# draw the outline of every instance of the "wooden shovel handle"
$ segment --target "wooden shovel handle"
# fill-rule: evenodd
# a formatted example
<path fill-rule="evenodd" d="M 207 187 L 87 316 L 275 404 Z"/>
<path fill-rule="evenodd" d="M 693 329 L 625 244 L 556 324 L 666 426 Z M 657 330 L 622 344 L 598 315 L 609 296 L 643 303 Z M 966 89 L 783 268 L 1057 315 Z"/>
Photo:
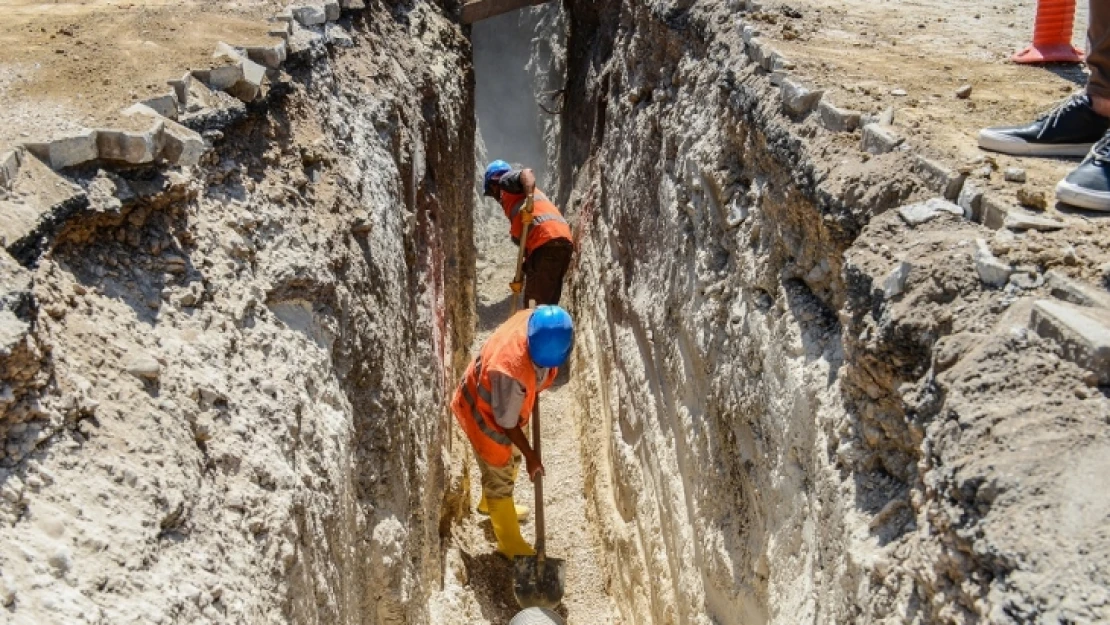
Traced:
<path fill-rule="evenodd" d="M 513 283 L 510 285 L 513 291 L 511 297 L 511 310 L 510 314 L 514 314 L 521 308 L 520 301 L 522 297 L 521 291 L 523 280 L 523 263 L 525 255 L 527 237 L 531 228 L 532 221 L 533 199 L 530 195 L 525 201 L 522 217 L 523 225 L 522 231 L 520 235 L 515 277 Z M 527 302 L 524 302 L 524 306 L 527 306 Z"/>
<path fill-rule="evenodd" d="M 534 480 L 535 504 L 535 524 L 536 536 L 535 547 L 538 558 L 542 561 L 545 548 L 545 521 L 543 505 L 543 472 L 539 471 Z M 537 391 L 532 419 L 533 435 L 533 449 L 542 466 L 540 428 L 540 405 L 539 396 Z"/>

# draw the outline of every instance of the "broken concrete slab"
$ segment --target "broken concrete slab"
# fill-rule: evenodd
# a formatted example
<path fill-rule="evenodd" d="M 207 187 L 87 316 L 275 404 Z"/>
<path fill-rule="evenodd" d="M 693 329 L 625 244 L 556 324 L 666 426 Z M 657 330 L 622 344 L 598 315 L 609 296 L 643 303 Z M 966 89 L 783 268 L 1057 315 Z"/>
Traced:
<path fill-rule="evenodd" d="M 185 73 L 182 78 L 167 81 L 168 85 L 173 88 L 175 96 L 178 102 L 179 109 L 179 113 L 185 111 L 189 103 L 190 87 L 193 77 L 191 73 Z"/>
<path fill-rule="evenodd" d="M 251 102 L 258 98 L 263 92 L 263 87 L 266 81 L 266 68 L 244 57 L 241 62 L 242 79 L 234 85 L 226 90 L 226 92 L 244 102 Z"/>
<path fill-rule="evenodd" d="M 940 198 L 933 198 L 924 202 L 903 206 L 897 209 L 899 215 L 909 226 L 914 227 L 927 222 L 945 213 L 963 217 L 963 211 L 959 206 Z"/>
<path fill-rule="evenodd" d="M 61 169 L 95 160 L 98 155 L 96 130 L 86 130 L 46 142 L 24 144 L 26 149 L 49 165 L 53 169 Z"/>
<path fill-rule="evenodd" d="M 1033 304 L 1030 320 L 1033 330 L 1042 337 L 1054 341 L 1060 345 L 1064 358 L 1094 373 L 1100 385 L 1110 384 L 1110 313 L 1104 310 L 1092 309 L 1052 300 L 1039 300 Z"/>
<path fill-rule="evenodd" d="M 861 141 L 861 150 L 865 152 L 878 155 L 891 152 L 904 143 L 904 138 L 898 136 L 894 129 L 889 126 L 877 123 L 871 123 L 864 126 Z"/>
<path fill-rule="evenodd" d="M 818 104 L 817 108 L 819 119 L 823 127 L 832 132 L 853 132 L 859 127 L 861 116 L 859 112 L 839 108 L 832 103 L 827 97 L 823 97 Z"/>
<path fill-rule="evenodd" d="M 915 158 L 913 170 L 932 190 L 946 199 L 954 201 L 958 200 L 961 190 L 968 176 L 940 162 L 930 159 L 918 154 Z"/>
<path fill-rule="evenodd" d="M 992 287 L 1002 287 L 1007 283 L 1012 273 L 1012 268 L 995 257 L 987 242 L 983 239 L 977 239 L 974 257 L 977 272 L 982 282 Z"/>
<path fill-rule="evenodd" d="M 13 194 L 9 199 L 0 200 L 0 244 L 25 267 L 34 265 L 48 242 L 71 215 L 88 206 L 88 198 L 83 190 L 57 174 L 44 161 L 27 154 L 21 161 L 18 173 L 12 184 Z"/>
<path fill-rule="evenodd" d="M 816 107 L 824 92 L 818 89 L 811 89 L 794 78 L 786 78 L 782 81 L 781 90 L 784 111 L 796 118 L 805 116 Z"/>
<path fill-rule="evenodd" d="M 1056 270 L 1050 270 L 1044 274 L 1051 294 L 1058 299 L 1082 306 L 1102 308 L 1110 311 L 1110 292 L 1092 285 L 1075 280 L 1068 277 Z"/>

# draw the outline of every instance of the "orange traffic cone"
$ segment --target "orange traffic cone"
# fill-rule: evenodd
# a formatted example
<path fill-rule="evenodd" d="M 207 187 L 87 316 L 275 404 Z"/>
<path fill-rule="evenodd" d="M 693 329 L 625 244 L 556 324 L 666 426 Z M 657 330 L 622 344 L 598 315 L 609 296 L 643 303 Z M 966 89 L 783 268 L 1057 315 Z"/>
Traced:
<path fill-rule="evenodd" d="M 1076 4 L 1075 0 L 1038 0 L 1035 25 L 1032 45 L 1013 56 L 1012 60 L 1017 63 L 1024 64 L 1057 62 L 1074 63 L 1082 62 L 1084 52 L 1071 44 Z"/>

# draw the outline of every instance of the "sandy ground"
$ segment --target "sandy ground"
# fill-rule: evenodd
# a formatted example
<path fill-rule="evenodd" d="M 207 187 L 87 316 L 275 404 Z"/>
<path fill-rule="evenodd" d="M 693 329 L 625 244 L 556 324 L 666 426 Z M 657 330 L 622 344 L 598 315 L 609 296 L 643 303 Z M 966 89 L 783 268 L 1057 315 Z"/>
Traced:
<path fill-rule="evenodd" d="M 554 387 L 541 394 L 542 454 L 548 477 L 544 483 L 548 555 L 567 560 L 566 592 L 563 605 L 557 610 L 571 624 L 621 623 L 607 596 L 601 565 L 602 553 L 592 527 L 587 521 L 581 453 L 576 430 L 570 421 L 572 413 L 573 376 L 560 376 Z M 519 611 L 512 593 L 512 571 L 509 562 L 495 553 L 495 541 L 488 518 L 475 513 L 454 529 L 449 551 L 459 555 L 465 568 L 464 587 L 444 590 L 456 594 L 452 601 L 457 610 L 445 624 L 507 623 Z M 514 273 L 515 253 L 508 238 L 505 218 L 484 206 L 475 229 L 485 231 L 478 234 L 478 296 L 479 329 L 474 352 L 509 314 L 509 284 Z M 518 503 L 534 507 L 534 490 L 525 476 L 518 479 L 515 498 Z M 472 509 L 476 509 L 481 492 L 478 468 L 471 456 L 469 469 L 472 476 Z M 531 517 L 522 526 L 525 539 L 534 542 L 534 526 Z"/>
<path fill-rule="evenodd" d="M 160 0 L 84 0 L 47 3 L 30 0 L 0 0 L 0 149 L 24 141 L 47 139 L 61 132 L 102 125 L 136 100 L 171 92 L 165 81 L 191 70 L 208 67 L 217 42 L 224 41 L 236 45 L 257 45 L 275 41 L 266 34 L 272 26 L 265 19 L 281 10 L 285 4 L 273 0 L 168 2 Z"/>
<path fill-rule="evenodd" d="M 1086 83 L 1082 65 L 1021 66 L 1009 61 L 1011 53 L 1030 43 L 1037 1 L 1029 0 L 1002 3 L 991 0 L 847 0 L 833 4 L 818 0 L 767 1 L 762 17 L 764 37 L 796 63 L 795 73 L 825 89 L 839 106 L 877 113 L 893 107 L 896 127 L 912 146 L 953 166 L 966 166 L 979 170 L 990 164 L 990 177 L 973 174 L 983 186 L 999 189 L 1012 198 L 1020 185 L 1002 180 L 1007 167 L 1025 168 L 1030 186 L 1050 192 L 1078 160 L 1017 158 L 983 152 L 977 146 L 977 133 L 981 127 L 1028 122 Z M 1086 39 L 1087 2 L 1078 1 L 1073 41 L 1082 47 Z M 955 92 L 963 85 L 973 86 L 969 99 L 958 99 Z"/>

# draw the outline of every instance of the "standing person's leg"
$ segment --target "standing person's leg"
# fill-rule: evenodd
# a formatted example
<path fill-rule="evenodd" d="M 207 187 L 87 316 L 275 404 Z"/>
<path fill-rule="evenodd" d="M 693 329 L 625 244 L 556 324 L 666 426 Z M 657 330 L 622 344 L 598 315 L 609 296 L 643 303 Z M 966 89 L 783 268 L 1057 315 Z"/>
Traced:
<path fill-rule="evenodd" d="M 523 538 L 520 531 L 518 512 L 514 503 L 513 494 L 519 458 L 515 456 L 505 467 L 492 466 L 486 462 L 476 453 L 482 478 L 483 498 L 487 505 L 491 523 L 496 537 L 498 551 L 509 558 L 522 555 L 532 555 L 536 552 Z"/>
<path fill-rule="evenodd" d="M 1087 92 L 1092 99 L 1093 108 L 1101 115 L 1110 117 L 1110 4 L 1104 0 L 1090 0 L 1089 5 L 1088 48 L 1087 63 L 1091 73 L 1088 81 Z"/>
<path fill-rule="evenodd" d="M 1105 135 L 1094 146 L 1081 164 L 1057 184 L 1056 191 L 1057 200 L 1063 203 L 1092 210 L 1110 211 L 1110 133 L 1104 128 Z M 1089 5 L 1089 18 L 1088 39 L 1089 49 L 1087 62 L 1091 72 L 1087 87 L 1087 93 L 1091 103 L 1091 108 L 1104 119 L 1110 116 L 1110 3 L 1105 0 L 1090 0 Z"/>
<path fill-rule="evenodd" d="M 537 305 L 557 305 L 561 297 L 562 286 L 573 252 L 573 245 L 565 239 L 556 239 L 536 248 L 529 257 L 525 268 L 526 282 L 524 292 L 525 305 L 532 301 Z"/>

